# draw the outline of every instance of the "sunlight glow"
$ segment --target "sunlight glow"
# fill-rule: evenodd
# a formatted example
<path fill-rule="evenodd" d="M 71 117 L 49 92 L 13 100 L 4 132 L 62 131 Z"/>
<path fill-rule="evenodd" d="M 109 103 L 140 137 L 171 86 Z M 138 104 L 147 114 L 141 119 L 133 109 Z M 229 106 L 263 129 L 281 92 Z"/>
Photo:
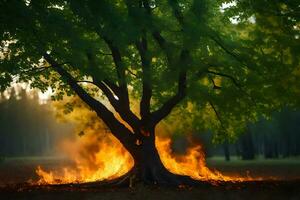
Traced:
<path fill-rule="evenodd" d="M 237 5 L 236 1 L 234 1 L 227 3 L 223 3 L 221 7 L 220 6 L 220 10 L 223 14 L 225 11 L 225 9 L 232 7 Z"/>
<path fill-rule="evenodd" d="M 51 96 L 52 94 L 53 96 L 53 92 L 51 88 L 48 88 L 48 90 L 44 92 L 39 91 L 38 94 L 39 100 L 41 104 L 43 104 L 47 103 Z"/>
<path fill-rule="evenodd" d="M 14 92 L 17 100 L 21 98 L 21 91 L 24 89 L 29 98 L 33 98 L 34 94 L 35 90 L 36 91 L 39 99 L 39 103 L 42 104 L 46 104 L 50 99 L 53 94 L 53 92 L 51 88 L 49 88 L 44 92 L 43 92 L 39 90 L 30 88 L 30 85 L 26 83 L 19 83 L 13 82 L 11 85 L 11 87 L 6 89 L 3 93 L 4 98 L 6 99 L 10 99 L 12 92 Z"/>

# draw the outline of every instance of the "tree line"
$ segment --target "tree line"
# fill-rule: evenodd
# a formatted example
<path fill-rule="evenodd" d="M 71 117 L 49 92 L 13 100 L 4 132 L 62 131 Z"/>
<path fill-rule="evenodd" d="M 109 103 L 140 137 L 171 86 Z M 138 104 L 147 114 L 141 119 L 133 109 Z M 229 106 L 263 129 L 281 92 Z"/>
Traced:
<path fill-rule="evenodd" d="M 0 108 L 0 156 L 33 156 L 50 155 L 54 153 L 58 143 L 67 133 L 71 132 L 70 124 L 62 124 L 57 122 L 50 108 L 50 104 L 41 104 L 37 92 L 32 92 L 30 96 L 23 88 L 18 95 L 15 89 L 11 89 L 9 100 L 1 93 Z M 228 159 L 232 156 L 237 156 L 244 160 L 250 160 L 258 157 L 271 158 L 282 158 L 300 155 L 300 111 L 296 111 L 286 108 L 281 111 L 273 114 L 272 121 L 262 118 L 255 123 L 248 124 L 246 131 L 238 136 L 235 140 L 230 142 L 225 141 L 221 144 L 213 144 L 213 134 L 209 132 L 202 134 L 196 134 L 200 139 L 204 146 L 208 157 L 224 155 Z M 174 148 L 181 149 L 186 147 L 180 138 L 174 138 Z"/>
<path fill-rule="evenodd" d="M 300 110 L 293 110 L 286 108 L 279 112 L 274 113 L 272 119 L 260 118 L 257 122 L 249 124 L 244 132 L 236 137 L 236 139 L 229 142 L 224 140 L 223 143 L 214 145 L 212 141 L 213 135 L 209 132 L 201 135 L 200 137 L 204 144 L 207 156 L 224 156 L 226 160 L 230 160 L 230 156 L 236 156 L 243 160 L 252 160 L 261 157 L 268 159 L 285 158 L 293 156 L 300 156 Z"/>
<path fill-rule="evenodd" d="M 54 152 L 57 142 L 68 130 L 68 126 L 64 124 L 58 124 L 51 110 L 49 104 L 40 104 L 37 92 L 33 92 L 29 96 L 24 89 L 20 90 L 19 95 L 14 88 L 10 90 L 9 100 L 1 93 L 0 108 L 0 156 L 6 157 L 7 156 L 37 156 L 50 154 Z"/>

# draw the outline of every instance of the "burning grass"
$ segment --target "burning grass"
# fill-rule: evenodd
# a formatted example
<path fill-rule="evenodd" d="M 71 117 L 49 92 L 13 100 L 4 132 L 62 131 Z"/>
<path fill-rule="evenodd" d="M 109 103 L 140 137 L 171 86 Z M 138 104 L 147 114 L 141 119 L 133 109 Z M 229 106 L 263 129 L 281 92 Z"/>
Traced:
<path fill-rule="evenodd" d="M 62 142 L 61 149 L 69 158 L 74 161 L 75 165 L 70 167 L 66 167 L 55 170 L 46 171 L 41 166 L 37 167 L 36 172 L 40 179 L 35 184 L 43 185 L 44 184 L 55 184 L 82 183 L 114 179 L 120 177 L 128 172 L 133 167 L 134 162 L 130 154 L 124 148 L 120 142 L 109 133 L 101 120 L 92 112 L 88 108 L 84 107 L 81 101 L 75 98 L 72 103 L 75 105 L 73 112 L 63 115 L 57 112 L 58 118 L 68 122 L 75 123 L 80 137 L 70 138 Z M 208 181 L 214 183 L 220 181 L 249 181 L 254 180 L 250 177 L 228 176 L 223 175 L 216 170 L 212 170 L 207 167 L 203 150 L 200 144 L 193 145 L 187 149 L 185 154 L 178 155 L 173 152 L 171 147 L 172 141 L 168 133 L 163 137 L 156 137 L 156 145 L 162 161 L 166 168 L 174 174 L 185 175 L 197 180 L 204 181 Z M 156 132 L 158 134 L 167 132 L 165 127 L 160 126 Z M 63 108 L 62 103 L 58 103 L 56 107 L 59 111 Z"/>
<path fill-rule="evenodd" d="M 82 183 L 106 180 L 111 180 L 119 177 L 125 174 L 132 168 L 134 163 L 132 158 L 129 154 L 116 139 L 109 135 L 104 138 L 100 138 L 93 134 L 91 135 L 87 135 L 74 141 L 65 141 L 63 145 L 64 149 L 76 164 L 72 167 L 66 167 L 58 170 L 46 171 L 39 166 L 36 171 L 39 177 L 37 184 L 57 184 L 78 183 Z M 173 153 L 171 146 L 172 142 L 170 138 L 166 138 L 156 137 L 156 145 L 163 163 L 168 170 L 176 174 L 189 176 L 194 179 L 202 181 L 208 181 L 214 183 L 221 181 L 250 181 L 255 180 L 251 177 L 227 176 L 223 175 L 216 170 L 211 170 L 206 166 L 205 155 L 200 144 L 188 148 L 184 155 L 177 155 Z"/>

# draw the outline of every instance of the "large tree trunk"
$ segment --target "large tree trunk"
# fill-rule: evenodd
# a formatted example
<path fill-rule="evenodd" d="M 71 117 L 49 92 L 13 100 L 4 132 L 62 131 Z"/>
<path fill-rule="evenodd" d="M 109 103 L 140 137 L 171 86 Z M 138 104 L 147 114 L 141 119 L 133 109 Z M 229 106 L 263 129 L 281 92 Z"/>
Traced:
<path fill-rule="evenodd" d="M 153 136 L 147 136 L 149 137 L 144 137 L 140 142 L 138 150 L 133 156 L 134 158 L 137 179 L 138 179 L 145 183 L 161 183 L 166 181 L 164 176 L 168 174 L 166 169 L 163 165 L 157 150 L 155 146 L 155 137 Z"/>
<path fill-rule="evenodd" d="M 226 138 L 223 144 L 223 148 L 225 159 L 226 161 L 230 161 L 230 152 L 228 139 Z"/>
<path fill-rule="evenodd" d="M 133 145 L 137 146 L 129 149 L 129 152 L 132 156 L 134 160 L 134 166 L 130 173 L 130 178 L 134 176 L 134 181 L 141 182 L 145 184 L 172 185 L 194 185 L 199 184 L 199 181 L 194 180 L 187 176 L 178 175 L 172 173 L 166 169 L 161 160 L 159 154 L 155 145 L 155 135 L 153 129 L 149 134 L 145 135 Z"/>

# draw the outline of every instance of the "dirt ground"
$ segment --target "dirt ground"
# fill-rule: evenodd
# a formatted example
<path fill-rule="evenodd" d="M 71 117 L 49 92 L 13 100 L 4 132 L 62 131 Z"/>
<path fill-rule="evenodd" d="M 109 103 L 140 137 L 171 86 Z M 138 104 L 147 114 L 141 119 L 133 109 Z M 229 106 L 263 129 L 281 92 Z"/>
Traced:
<path fill-rule="evenodd" d="M 0 190 L 0 200 L 27 200 L 25 199 L 35 200 L 39 199 L 46 200 L 114 200 L 127 200 L 131 199 L 138 200 L 150 200 L 155 199 L 160 200 L 190 200 L 194 199 L 211 200 L 240 200 L 238 199 L 245 200 L 251 199 L 258 200 L 300 200 L 299 181 L 279 182 L 271 182 L 247 183 L 239 183 L 237 184 L 227 183 L 223 185 L 215 186 L 205 183 L 201 186 L 192 188 L 179 188 L 157 187 L 152 187 L 140 185 L 136 185 L 132 188 L 81 188 L 77 186 L 55 186 L 57 187 L 50 186 L 22 188 L 22 186 L 16 187 L 19 189 L 6 187 L 5 189 Z"/>
<path fill-rule="evenodd" d="M 230 162 L 226 162 L 216 159 L 208 160 L 208 165 L 212 168 L 217 169 L 227 175 L 237 174 L 244 175 L 250 174 L 253 177 L 263 177 L 269 180 L 254 182 L 232 183 L 221 183 L 216 186 L 209 183 L 203 183 L 203 185 L 191 188 L 150 187 L 139 184 L 132 188 L 124 187 L 120 188 L 84 187 L 77 185 L 53 186 L 29 186 L 23 183 L 28 180 L 37 178 L 34 171 L 37 165 L 41 165 L 47 169 L 50 169 L 71 164 L 64 160 L 55 158 L 17 158 L 13 159 L 8 159 L 0 163 L 0 200 L 4 200 L 8 199 L 15 200 L 35 199 L 52 200 L 68 199 L 73 200 L 95 200 L 99 199 L 108 200 L 115 200 L 140 199 L 145 200 L 152 199 L 173 200 L 198 199 L 209 200 L 220 199 L 224 200 L 247 199 L 253 199 L 257 200 L 264 199 L 283 199 L 300 200 L 300 159 L 279 160 L 243 161 L 234 160 Z M 277 180 L 270 180 L 270 178 L 274 178 Z"/>

